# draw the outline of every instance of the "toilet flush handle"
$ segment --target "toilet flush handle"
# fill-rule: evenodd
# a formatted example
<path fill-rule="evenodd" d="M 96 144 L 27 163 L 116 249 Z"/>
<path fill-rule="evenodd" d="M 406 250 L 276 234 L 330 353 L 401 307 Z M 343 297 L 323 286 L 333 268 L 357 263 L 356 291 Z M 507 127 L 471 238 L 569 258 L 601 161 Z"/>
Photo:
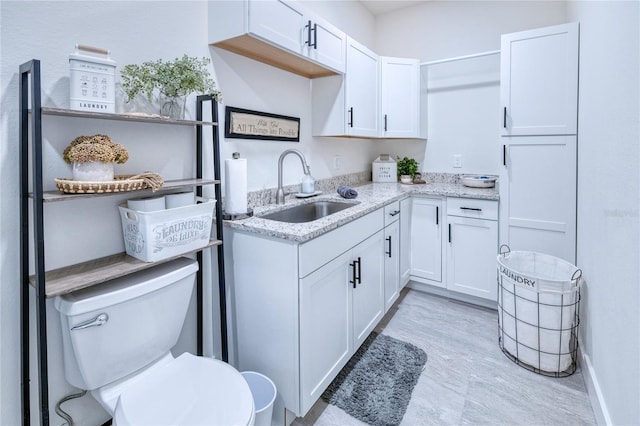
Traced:
<path fill-rule="evenodd" d="M 96 317 L 83 322 L 71 328 L 71 330 L 76 330 L 83 329 L 96 326 L 101 326 L 107 322 L 109 318 L 107 314 L 106 313 L 102 313 Z"/>

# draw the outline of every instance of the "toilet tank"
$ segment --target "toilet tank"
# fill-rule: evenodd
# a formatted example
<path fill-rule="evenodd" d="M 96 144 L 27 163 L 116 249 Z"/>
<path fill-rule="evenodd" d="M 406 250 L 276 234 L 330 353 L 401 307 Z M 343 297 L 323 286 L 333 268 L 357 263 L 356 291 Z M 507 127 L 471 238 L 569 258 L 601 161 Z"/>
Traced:
<path fill-rule="evenodd" d="M 55 298 L 54 304 L 60 315 L 62 328 L 65 375 L 68 382 L 81 389 L 92 390 L 124 377 L 144 367 L 168 353 L 178 340 L 187 312 L 198 268 L 197 261 L 185 258 L 179 258 L 139 272 Z"/>

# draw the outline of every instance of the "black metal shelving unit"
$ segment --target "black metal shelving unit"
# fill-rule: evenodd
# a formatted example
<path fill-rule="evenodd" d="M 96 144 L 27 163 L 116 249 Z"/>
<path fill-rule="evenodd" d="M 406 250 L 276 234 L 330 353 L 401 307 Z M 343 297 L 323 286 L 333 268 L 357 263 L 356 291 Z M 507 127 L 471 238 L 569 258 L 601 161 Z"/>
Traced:
<path fill-rule="evenodd" d="M 216 246 L 217 252 L 218 286 L 220 297 L 221 353 L 223 361 L 228 362 L 226 296 L 221 199 L 217 101 L 210 96 L 197 96 L 196 121 L 142 117 L 133 115 L 86 112 L 42 107 L 40 61 L 34 59 L 20 66 L 20 94 L 19 99 L 20 121 L 19 133 L 20 147 L 19 161 L 20 187 L 20 266 L 21 395 L 22 425 L 31 424 L 30 401 L 31 397 L 30 374 L 30 321 L 29 284 L 35 288 L 36 344 L 39 381 L 39 417 L 41 426 L 48 426 L 50 422 L 49 410 L 46 299 L 66 290 L 47 291 L 47 283 L 60 282 L 82 271 L 92 270 L 100 273 L 82 272 L 88 277 L 82 285 L 94 285 L 125 274 L 148 268 L 170 259 L 152 263 L 141 262 L 122 253 L 52 271 L 45 271 L 44 228 L 44 203 L 91 197 L 104 197 L 123 193 L 101 194 L 78 194 L 68 195 L 55 191 L 43 191 L 42 115 L 55 115 L 76 118 L 89 118 L 147 123 L 194 126 L 196 131 L 196 178 L 165 182 L 163 189 L 196 188 L 197 196 L 202 196 L 202 186 L 214 184 L 216 201 L 215 214 L 216 240 L 212 240 L 205 248 L 194 251 L 200 267 L 196 279 L 197 313 L 197 355 L 203 355 L 203 249 Z M 203 153 L 204 141 L 203 130 L 204 126 L 212 126 L 212 139 L 214 179 L 203 179 Z M 29 202 L 32 202 L 33 238 L 31 243 L 29 236 Z M 205 103 L 211 104 L 211 121 L 202 121 Z M 33 250 L 35 275 L 29 276 L 29 254 Z"/>

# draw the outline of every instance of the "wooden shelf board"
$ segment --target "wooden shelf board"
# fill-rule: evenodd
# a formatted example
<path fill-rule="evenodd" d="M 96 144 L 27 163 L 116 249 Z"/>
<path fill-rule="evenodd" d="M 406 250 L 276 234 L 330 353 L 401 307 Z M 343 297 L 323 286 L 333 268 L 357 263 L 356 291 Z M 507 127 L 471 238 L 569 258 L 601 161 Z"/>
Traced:
<path fill-rule="evenodd" d="M 154 192 L 150 189 L 145 189 L 143 190 L 129 191 L 102 193 L 73 194 L 63 193 L 59 191 L 47 191 L 43 193 L 43 202 L 54 202 L 75 200 L 83 198 L 88 198 L 108 196 L 128 194 L 132 194 L 134 196 L 144 195 Z M 205 185 L 220 184 L 220 180 L 206 179 L 199 179 L 194 178 L 190 179 L 185 179 L 165 181 L 162 188 L 157 191 L 163 192 L 170 190 Z M 33 192 L 28 195 L 33 199 Z"/>
<path fill-rule="evenodd" d="M 307 78 L 313 78 L 337 75 L 338 73 L 330 69 L 326 68 L 300 56 L 287 52 L 283 50 L 249 35 L 245 34 L 237 37 L 212 44 L 215 46 L 232 52 L 264 63 L 284 70 Z"/>
<path fill-rule="evenodd" d="M 84 288 L 94 286 L 107 281 L 150 268 L 154 266 L 204 249 L 222 244 L 221 240 L 211 240 L 205 247 L 155 262 L 143 262 L 124 253 L 120 253 L 46 272 L 45 277 L 46 281 L 45 292 L 47 298 L 69 293 Z M 35 276 L 30 276 L 30 284 L 35 286 Z"/>
<path fill-rule="evenodd" d="M 147 116 L 118 113 L 112 113 L 90 112 L 72 110 L 59 108 L 47 107 L 42 107 L 41 110 L 43 115 L 50 115 L 72 117 L 101 119 L 123 121 L 144 122 L 149 123 L 164 124 L 183 125 L 192 126 L 196 125 L 209 126 L 216 126 L 219 124 L 215 122 L 188 120 L 179 120 L 162 117 Z"/>

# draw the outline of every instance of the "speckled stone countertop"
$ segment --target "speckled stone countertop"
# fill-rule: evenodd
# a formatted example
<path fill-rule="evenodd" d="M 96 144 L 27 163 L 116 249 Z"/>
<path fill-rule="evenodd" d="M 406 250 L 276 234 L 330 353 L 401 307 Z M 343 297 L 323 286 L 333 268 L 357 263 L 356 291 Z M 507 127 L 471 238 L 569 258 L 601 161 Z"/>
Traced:
<path fill-rule="evenodd" d="M 410 195 L 441 196 L 498 200 L 498 193 L 497 188 L 470 188 L 457 183 L 445 182 L 434 182 L 425 184 L 405 185 L 397 183 L 369 183 L 354 187 L 358 193 L 358 198 L 351 200 L 343 199 L 335 190 L 331 193 L 327 192 L 310 198 L 300 199 L 293 197 L 288 197 L 284 205 L 271 204 L 253 208 L 254 215 L 246 219 L 225 221 L 225 226 L 240 230 L 302 243 L 319 236 L 342 225 L 352 221 L 397 200 L 404 199 Z M 288 223 L 264 219 L 260 216 L 288 208 L 300 204 L 310 203 L 319 200 L 328 200 L 354 204 L 352 207 L 311 222 L 301 223 Z"/>

